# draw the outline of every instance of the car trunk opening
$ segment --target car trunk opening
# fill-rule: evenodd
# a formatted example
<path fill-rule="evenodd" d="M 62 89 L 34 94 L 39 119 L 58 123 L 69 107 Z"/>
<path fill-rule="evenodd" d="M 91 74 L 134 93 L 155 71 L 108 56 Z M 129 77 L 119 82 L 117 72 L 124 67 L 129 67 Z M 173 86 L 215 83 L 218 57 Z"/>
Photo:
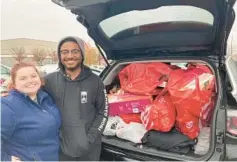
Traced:
<path fill-rule="evenodd" d="M 215 136 L 215 125 L 216 115 L 217 110 L 220 106 L 220 100 L 222 100 L 220 81 L 219 74 L 216 70 L 216 66 L 204 59 L 176 60 L 149 59 L 145 61 L 119 62 L 111 66 L 111 69 L 103 79 L 106 87 L 109 98 L 110 117 L 104 132 L 103 141 L 104 150 L 117 150 L 119 154 L 136 157 L 140 156 L 139 160 L 201 160 L 207 160 L 213 152 Z M 196 85 L 194 80 L 190 79 L 192 74 L 188 76 L 177 71 L 188 71 L 191 68 L 195 69 L 202 68 L 203 75 L 199 75 L 200 79 L 199 86 L 208 87 L 213 80 L 215 84 L 212 88 L 212 94 L 209 94 L 210 100 L 206 100 L 202 97 L 196 94 L 201 100 L 205 100 L 199 113 L 190 106 L 185 106 L 185 102 L 178 102 L 183 99 L 177 97 L 175 93 L 180 93 L 182 96 L 182 91 L 186 91 L 184 87 L 193 89 Z M 162 79 L 157 72 L 157 80 L 164 79 L 164 82 L 156 87 L 158 91 L 149 91 L 145 84 L 146 78 L 151 83 L 149 79 L 155 73 L 148 67 L 150 66 L 154 69 L 157 65 L 165 74 Z M 163 91 L 169 84 L 169 77 L 174 77 L 175 71 L 182 75 L 178 80 L 186 79 L 185 83 L 179 84 L 181 91 L 173 91 L 175 86 L 165 92 Z M 120 86 L 125 83 L 121 82 L 122 75 L 127 67 L 127 75 L 133 75 L 137 77 L 134 73 L 143 73 L 145 67 L 145 72 L 140 79 L 136 78 L 128 79 L 126 83 L 129 86 Z M 172 110 L 167 105 L 154 103 L 156 100 L 161 103 L 164 100 L 173 104 L 175 111 L 175 119 L 172 119 Z M 186 120 L 186 122 L 190 127 L 194 126 L 197 130 L 194 134 L 186 130 L 182 120 Z M 198 103 L 191 100 L 188 100 L 189 94 L 183 94 L 187 95 L 184 100 L 193 104 Z M 168 94 L 171 100 L 164 98 L 161 101 L 157 99 Z M 167 67 L 171 67 L 173 72 L 167 73 Z M 187 108 L 188 113 L 182 110 L 183 106 Z M 192 118 L 192 114 L 196 114 L 199 118 Z M 187 113 L 188 119 L 180 114 Z M 135 81 L 136 79 L 144 84 L 140 84 Z M 167 121 L 165 125 L 161 120 Z M 173 124 L 169 123 L 170 120 L 173 120 Z M 149 76 L 148 78 L 144 77 L 144 74 Z M 194 108 L 198 108 L 198 106 L 193 105 Z M 151 97 L 151 102 L 147 100 Z M 177 141 L 176 145 L 171 145 Z M 165 64 L 165 67 L 159 64 Z M 166 135 L 160 132 L 166 132 Z M 162 112 L 163 108 L 166 112 Z M 142 141 L 138 141 L 141 137 Z"/>

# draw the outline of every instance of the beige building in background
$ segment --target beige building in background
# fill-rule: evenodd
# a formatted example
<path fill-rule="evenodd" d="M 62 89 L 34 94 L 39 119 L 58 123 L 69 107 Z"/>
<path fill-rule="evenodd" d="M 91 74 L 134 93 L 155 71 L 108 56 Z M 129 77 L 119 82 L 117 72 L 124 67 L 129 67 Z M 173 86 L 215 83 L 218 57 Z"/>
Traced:
<path fill-rule="evenodd" d="M 48 52 L 51 52 L 56 51 L 57 43 L 58 42 L 47 41 L 31 39 L 23 38 L 17 38 L 19 39 L 15 39 L 1 40 L 1 63 L 7 66 L 11 66 L 10 67 L 17 62 L 14 57 L 14 55 L 12 51 L 13 48 L 24 48 L 26 56 L 26 57 L 24 60 L 24 62 L 31 62 L 35 64 L 38 64 L 34 61 L 33 60 L 33 56 L 32 54 L 33 50 L 38 49 L 42 49 Z M 47 57 L 43 62 L 43 64 L 47 64 L 52 63 L 52 59 L 49 57 Z"/>

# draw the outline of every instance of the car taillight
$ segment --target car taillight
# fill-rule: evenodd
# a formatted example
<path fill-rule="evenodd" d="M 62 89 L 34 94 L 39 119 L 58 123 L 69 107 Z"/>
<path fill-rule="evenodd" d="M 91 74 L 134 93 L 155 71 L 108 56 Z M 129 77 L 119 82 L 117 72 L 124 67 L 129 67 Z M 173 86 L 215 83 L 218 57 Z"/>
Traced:
<path fill-rule="evenodd" d="M 234 138 L 237 138 L 237 110 L 227 110 L 227 135 L 229 135 Z"/>

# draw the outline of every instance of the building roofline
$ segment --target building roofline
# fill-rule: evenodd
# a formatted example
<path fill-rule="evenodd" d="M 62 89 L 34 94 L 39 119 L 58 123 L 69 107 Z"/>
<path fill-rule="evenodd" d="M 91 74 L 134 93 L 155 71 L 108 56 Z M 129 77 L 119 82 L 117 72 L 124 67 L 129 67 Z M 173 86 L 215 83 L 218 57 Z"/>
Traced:
<path fill-rule="evenodd" d="M 29 40 L 38 41 L 51 42 L 58 43 L 55 41 L 51 41 L 38 39 L 26 38 L 15 38 L 11 39 L 1 39 L 1 41 L 6 41 L 17 40 L 22 39 Z"/>

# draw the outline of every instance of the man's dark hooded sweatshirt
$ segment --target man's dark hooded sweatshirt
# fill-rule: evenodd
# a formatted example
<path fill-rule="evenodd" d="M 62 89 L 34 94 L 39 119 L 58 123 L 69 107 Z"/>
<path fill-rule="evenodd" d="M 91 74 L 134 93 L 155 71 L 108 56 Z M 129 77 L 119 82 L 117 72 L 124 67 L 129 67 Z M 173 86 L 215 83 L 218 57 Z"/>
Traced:
<path fill-rule="evenodd" d="M 98 154 L 100 153 L 101 145 L 101 135 L 103 131 L 107 121 L 108 113 L 108 105 L 105 88 L 103 83 L 100 78 L 96 75 L 86 66 L 82 64 L 82 68 L 81 72 L 78 77 L 74 80 L 70 79 L 65 72 L 64 66 L 62 65 L 60 57 L 60 49 L 61 45 L 66 41 L 64 40 L 73 39 L 77 43 L 81 49 L 82 53 L 83 61 L 85 52 L 84 49 L 84 42 L 82 39 L 75 37 L 66 37 L 60 41 L 58 45 L 59 71 L 50 74 L 45 77 L 45 86 L 46 90 L 53 98 L 56 104 L 59 108 L 62 116 L 62 125 L 60 133 L 61 141 L 61 149 L 64 154 L 70 157 L 78 157 L 91 156 L 90 152 L 93 150 L 98 149 Z"/>

